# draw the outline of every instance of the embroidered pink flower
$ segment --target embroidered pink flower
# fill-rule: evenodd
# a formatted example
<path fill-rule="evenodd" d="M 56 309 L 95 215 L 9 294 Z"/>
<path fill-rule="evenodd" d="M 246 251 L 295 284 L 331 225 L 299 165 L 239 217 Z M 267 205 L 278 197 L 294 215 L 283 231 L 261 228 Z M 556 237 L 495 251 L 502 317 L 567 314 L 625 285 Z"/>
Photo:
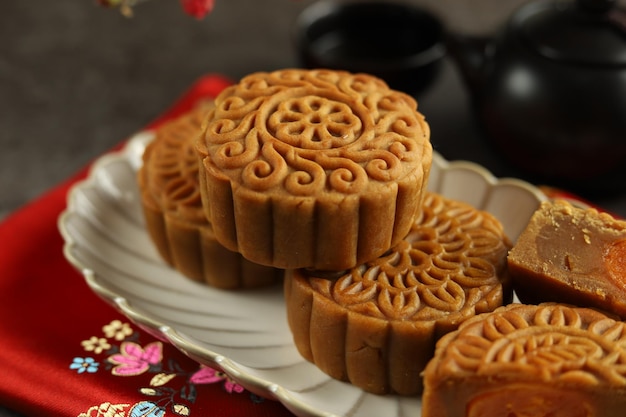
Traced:
<path fill-rule="evenodd" d="M 162 342 L 154 342 L 150 343 L 143 348 L 139 345 L 133 342 L 123 342 L 120 347 L 120 353 L 111 356 L 107 359 L 116 366 L 112 370 L 112 374 L 118 376 L 132 376 L 141 374 L 149 370 L 151 365 L 159 365 L 162 359 Z"/>
<path fill-rule="evenodd" d="M 244 387 L 238 384 L 232 380 L 224 373 L 208 367 L 201 366 L 199 370 L 194 373 L 190 378 L 190 382 L 197 385 L 202 384 L 209 384 L 224 381 L 224 386 L 227 392 L 231 393 L 235 392 L 240 393 L 244 391 Z"/>
<path fill-rule="evenodd" d="M 203 384 L 209 384 L 221 381 L 226 377 L 226 375 L 211 368 L 203 366 L 201 366 L 199 370 L 194 373 L 190 378 L 190 382 L 198 385 Z"/>
<path fill-rule="evenodd" d="M 215 369 L 204 366 L 202 366 L 189 378 L 189 382 L 196 385 L 205 384 L 213 384 L 217 382 L 224 381 L 224 389 L 231 394 L 234 392 L 240 393 L 244 391 L 244 387 L 243 387 L 228 377 L 224 372 L 216 371 Z"/>
<path fill-rule="evenodd" d="M 224 387 L 228 393 L 234 393 L 232 392 L 241 393 L 244 391 L 244 387 L 238 384 L 229 378 L 227 378 L 224 383 Z"/>

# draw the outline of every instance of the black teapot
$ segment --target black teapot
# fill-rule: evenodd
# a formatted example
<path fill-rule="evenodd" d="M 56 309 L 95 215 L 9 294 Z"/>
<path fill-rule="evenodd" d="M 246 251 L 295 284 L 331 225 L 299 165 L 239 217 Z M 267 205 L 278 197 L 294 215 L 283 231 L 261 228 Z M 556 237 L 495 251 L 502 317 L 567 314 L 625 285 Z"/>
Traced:
<path fill-rule="evenodd" d="M 566 187 L 586 195 L 608 195 L 626 192 L 626 13 L 608 0 L 581 0 L 575 1 L 549 0 L 531 2 L 517 10 L 493 39 L 481 40 L 450 36 L 447 49 L 456 62 L 470 90 L 476 116 L 485 135 L 504 159 L 527 173 L 530 180 Z"/>

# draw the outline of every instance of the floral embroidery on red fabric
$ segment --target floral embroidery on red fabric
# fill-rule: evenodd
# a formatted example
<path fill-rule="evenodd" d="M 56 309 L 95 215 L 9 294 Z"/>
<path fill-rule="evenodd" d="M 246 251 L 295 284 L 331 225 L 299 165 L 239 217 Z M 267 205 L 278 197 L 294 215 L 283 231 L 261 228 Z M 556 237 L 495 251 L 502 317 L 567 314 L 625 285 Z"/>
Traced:
<path fill-rule="evenodd" d="M 245 389 L 240 385 L 236 383 L 229 378 L 224 373 L 208 367 L 201 367 L 195 374 L 190 377 L 190 382 L 197 384 L 209 384 L 224 381 L 224 387 L 229 394 L 233 392 L 242 393 Z"/>
<path fill-rule="evenodd" d="M 126 409 L 130 407 L 130 404 L 113 404 L 109 402 L 105 402 L 97 406 L 90 407 L 87 411 L 78 415 L 77 417 L 126 417 Z"/>
<path fill-rule="evenodd" d="M 158 366 L 162 360 L 162 346 L 161 342 L 153 342 L 147 345 L 143 348 L 139 345 L 133 342 L 122 342 L 119 354 L 115 354 L 108 357 L 108 361 L 115 365 L 111 371 L 113 375 L 120 376 L 130 376 L 139 375 L 149 370 L 151 366 Z"/>
<path fill-rule="evenodd" d="M 120 320 L 113 320 L 107 325 L 103 326 L 102 330 L 107 338 L 112 338 L 118 341 L 122 341 L 128 336 L 133 335 L 133 330 L 130 324 L 121 322 Z"/>
<path fill-rule="evenodd" d="M 96 373 L 102 370 L 110 371 L 113 376 L 128 377 L 138 376 L 147 373 L 154 374 L 147 386 L 139 387 L 138 392 L 151 399 L 131 404 L 115 404 L 111 402 L 103 402 L 90 408 L 77 417 L 164 417 L 168 411 L 179 416 L 188 416 L 197 397 L 197 385 L 221 383 L 228 393 L 244 393 L 245 389 L 222 372 L 202 365 L 193 370 L 185 370 L 172 358 L 164 361 L 164 344 L 158 340 L 144 345 L 140 343 L 140 333 L 134 331 L 130 324 L 114 320 L 101 328 L 105 337 L 94 336 L 82 341 L 81 345 L 86 352 L 90 352 L 94 355 L 103 355 L 102 360 L 98 361 L 93 357 L 74 357 L 69 367 L 79 373 Z M 251 400 L 256 403 L 264 401 L 259 397 L 250 393 Z M 178 384 L 170 384 L 171 381 L 178 381 Z"/>
<path fill-rule="evenodd" d="M 99 338 L 93 335 L 90 339 L 82 341 L 81 344 L 86 351 L 94 352 L 95 354 L 99 354 L 111 348 L 111 346 L 108 342 L 106 338 Z"/>
<path fill-rule="evenodd" d="M 76 370 L 79 374 L 84 372 L 93 373 L 97 372 L 100 363 L 94 361 L 96 359 L 89 357 L 84 358 L 80 357 L 75 357 L 70 365 L 70 369 Z"/>

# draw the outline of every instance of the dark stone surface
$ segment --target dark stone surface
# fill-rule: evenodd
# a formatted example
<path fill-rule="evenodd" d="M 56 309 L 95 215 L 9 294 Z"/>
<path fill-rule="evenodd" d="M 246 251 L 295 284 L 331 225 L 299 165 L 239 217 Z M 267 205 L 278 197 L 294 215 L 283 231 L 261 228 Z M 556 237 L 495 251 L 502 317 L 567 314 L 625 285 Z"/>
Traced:
<path fill-rule="evenodd" d="M 95 0 L 66 0 L 44 1 L 33 2 L 0 1 L 0 211 L 0 215 L 5 215 L 34 198 L 139 129 L 158 115 L 196 79 L 205 73 L 219 73 L 235 79 L 254 71 L 277 69 L 297 65 L 293 36 L 294 18 L 313 0 L 264 0 L 261 8 L 255 0 L 217 1 L 214 13 L 199 22 L 184 14 L 176 0 L 152 0 L 139 5 L 132 19 L 123 18 L 116 10 L 107 10 L 96 5 Z M 435 147 L 449 159 L 471 159 L 485 165 L 497 175 L 518 175 L 484 147 L 469 111 L 467 97 L 455 69 L 448 62 L 433 88 L 419 98 L 420 107 L 431 123 Z M 625 216 L 624 196 L 598 201 Z"/>
<path fill-rule="evenodd" d="M 133 19 L 124 18 L 115 10 L 102 9 L 92 0 L 33 1 L 0 1 L 0 208 L 0 212 L 5 214 L 35 197 L 156 117 L 196 79 L 207 72 L 216 72 L 236 79 L 252 71 L 274 69 L 295 65 L 290 32 L 294 17 L 308 2 L 289 0 L 264 0 L 261 8 L 252 0 L 217 1 L 213 14 L 201 21 L 187 17 L 176 0 L 154 0 L 137 6 Z"/>

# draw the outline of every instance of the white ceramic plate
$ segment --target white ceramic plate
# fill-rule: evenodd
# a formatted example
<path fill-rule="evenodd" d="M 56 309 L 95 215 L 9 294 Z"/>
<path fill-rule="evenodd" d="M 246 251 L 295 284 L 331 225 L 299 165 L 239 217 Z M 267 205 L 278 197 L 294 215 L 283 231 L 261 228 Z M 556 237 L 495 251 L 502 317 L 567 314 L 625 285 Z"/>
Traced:
<path fill-rule="evenodd" d="M 298 416 L 349 416 L 353 417 L 386 416 L 420 416 L 420 399 L 372 395 L 345 383 L 335 381 L 301 358 L 292 342 L 284 311 L 284 302 L 280 286 L 255 291 L 232 292 L 217 290 L 188 280 L 169 267 L 160 259 L 145 230 L 136 181 L 136 174 L 145 145 L 154 137 L 148 132 L 142 132 L 131 139 L 122 151 L 104 156 L 95 162 L 89 177 L 75 186 L 69 195 L 67 208 L 59 220 L 59 226 L 66 242 L 64 252 L 67 258 L 84 276 L 89 286 L 101 297 L 112 304 L 137 325 L 161 339 L 168 341 L 198 362 L 220 369 L 252 392 L 279 401 Z M 485 169 L 468 162 L 448 162 L 435 154 L 429 188 L 451 198 L 459 199 L 491 212 L 501 220 L 509 237 L 515 240 L 544 196 L 540 191 L 526 183 L 513 179 L 496 179 Z"/>

